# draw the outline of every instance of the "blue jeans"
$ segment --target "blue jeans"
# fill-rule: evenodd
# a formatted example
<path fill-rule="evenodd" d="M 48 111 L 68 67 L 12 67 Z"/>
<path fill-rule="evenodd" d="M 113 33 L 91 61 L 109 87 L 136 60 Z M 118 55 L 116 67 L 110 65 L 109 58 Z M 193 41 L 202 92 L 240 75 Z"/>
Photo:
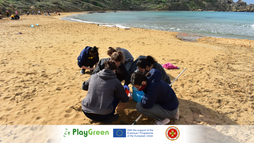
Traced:
<path fill-rule="evenodd" d="M 115 112 L 115 110 L 119 102 L 119 100 L 115 95 L 114 98 L 113 103 L 112 103 L 114 108 L 112 112 L 108 114 L 104 115 L 89 113 L 87 113 L 83 111 L 84 114 L 89 118 L 94 121 L 104 121 L 113 116 Z"/>

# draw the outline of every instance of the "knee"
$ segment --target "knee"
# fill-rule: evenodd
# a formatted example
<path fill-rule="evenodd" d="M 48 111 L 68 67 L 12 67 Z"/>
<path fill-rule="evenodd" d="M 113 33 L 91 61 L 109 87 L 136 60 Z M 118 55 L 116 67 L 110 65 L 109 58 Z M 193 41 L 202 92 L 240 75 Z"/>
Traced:
<path fill-rule="evenodd" d="M 141 102 L 138 102 L 136 105 L 136 110 L 137 108 L 138 112 L 142 113 L 143 109 L 143 106 L 142 108 Z"/>

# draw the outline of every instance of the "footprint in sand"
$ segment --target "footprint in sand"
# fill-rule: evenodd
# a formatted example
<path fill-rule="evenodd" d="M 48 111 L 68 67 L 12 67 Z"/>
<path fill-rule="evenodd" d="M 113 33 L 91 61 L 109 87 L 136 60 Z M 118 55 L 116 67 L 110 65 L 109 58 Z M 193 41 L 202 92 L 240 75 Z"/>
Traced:
<path fill-rule="evenodd" d="M 8 108 L 4 110 L 9 111 L 13 109 L 11 108 Z"/>
<path fill-rule="evenodd" d="M 68 118 L 72 115 L 71 112 L 74 111 L 70 108 L 64 111 L 67 113 L 63 116 L 67 118 Z"/>
<path fill-rule="evenodd" d="M 38 120 L 42 118 L 40 116 L 35 119 Z"/>
<path fill-rule="evenodd" d="M 43 97 L 43 101 L 46 101 L 50 98 L 48 97 L 44 98 Z"/>

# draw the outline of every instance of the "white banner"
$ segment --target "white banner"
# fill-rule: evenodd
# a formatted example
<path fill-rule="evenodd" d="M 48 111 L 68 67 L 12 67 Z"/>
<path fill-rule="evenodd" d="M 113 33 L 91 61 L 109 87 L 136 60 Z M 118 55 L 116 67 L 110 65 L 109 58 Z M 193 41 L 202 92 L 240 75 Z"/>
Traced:
<path fill-rule="evenodd" d="M 220 142 L 235 143 L 254 143 L 254 126 L 248 125 L 220 125 L 216 126 L 194 125 L 126 125 L 58 125 L 26 125 L 0 125 L 0 143 L 62 143 L 85 142 L 90 141 L 95 142 L 126 143 L 130 143 L 130 141 L 137 142 L 144 142 L 153 143 L 157 142 L 192 143 L 216 143 Z"/>

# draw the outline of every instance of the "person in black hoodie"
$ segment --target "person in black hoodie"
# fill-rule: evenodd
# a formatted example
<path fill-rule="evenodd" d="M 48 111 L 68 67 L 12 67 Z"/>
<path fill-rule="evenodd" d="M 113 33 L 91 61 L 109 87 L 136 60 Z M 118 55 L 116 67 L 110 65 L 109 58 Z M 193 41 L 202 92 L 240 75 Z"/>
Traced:
<path fill-rule="evenodd" d="M 175 119 L 179 119 L 179 108 L 178 110 L 179 103 L 178 98 L 177 98 L 175 93 L 171 87 L 165 82 L 161 79 L 161 73 L 159 70 L 155 69 L 151 69 L 146 75 L 146 76 L 140 72 L 134 72 L 131 77 L 131 84 L 140 91 L 144 91 L 145 95 L 142 98 L 140 103 L 139 101 L 136 105 L 137 110 L 144 115 L 146 115 L 155 119 L 157 119 L 156 124 L 161 125 L 168 124 L 170 121 L 169 117 L 170 118 L 174 117 Z"/>
<path fill-rule="evenodd" d="M 90 79 L 86 81 L 86 87 L 85 87 L 88 92 L 86 96 L 82 101 L 82 109 L 85 115 L 89 118 L 95 121 L 104 121 L 104 123 L 110 123 L 118 119 L 119 115 L 118 114 L 114 114 L 119 101 L 123 102 L 123 103 L 128 101 L 132 99 L 132 98 L 131 94 L 127 95 L 121 83 L 117 78 L 115 74 L 115 69 L 116 71 L 117 67 L 115 63 L 111 61 L 105 61 L 104 65 L 104 69 L 95 74 L 91 75 Z"/>

